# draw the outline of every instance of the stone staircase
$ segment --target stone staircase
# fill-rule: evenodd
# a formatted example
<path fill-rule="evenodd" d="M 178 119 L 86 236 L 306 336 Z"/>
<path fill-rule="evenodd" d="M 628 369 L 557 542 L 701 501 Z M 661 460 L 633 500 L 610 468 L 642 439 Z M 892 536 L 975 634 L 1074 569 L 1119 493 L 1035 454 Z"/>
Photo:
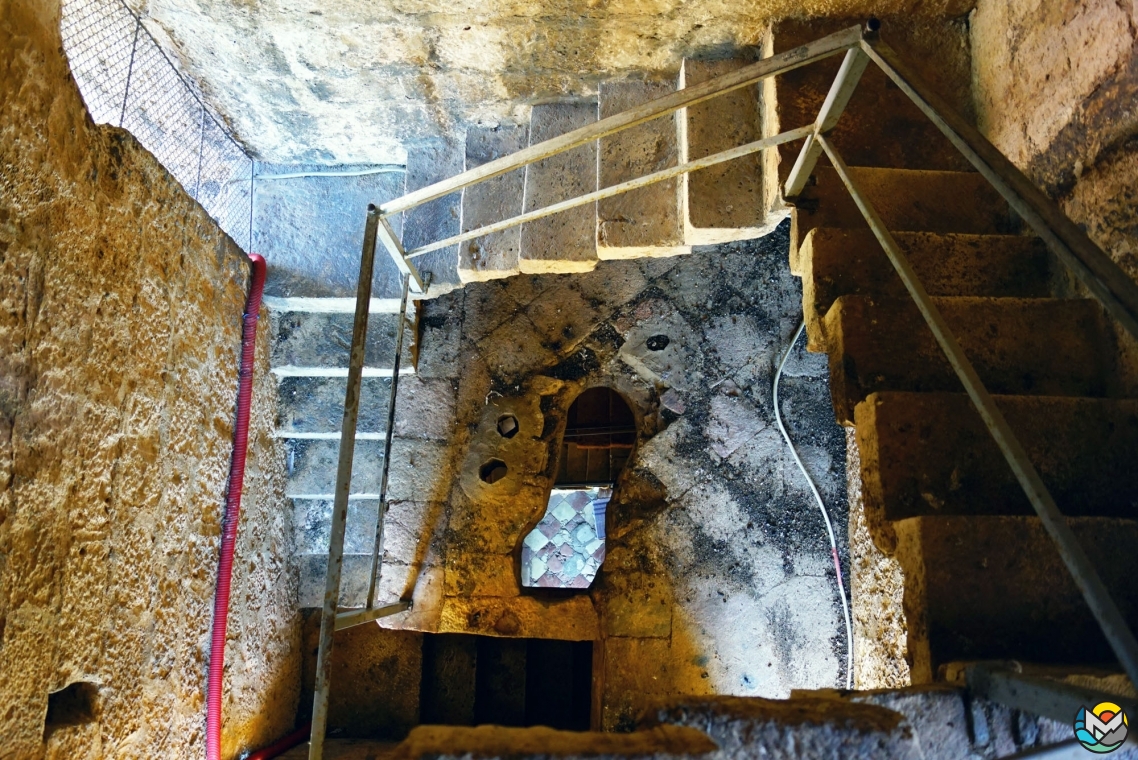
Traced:
<path fill-rule="evenodd" d="M 865 517 L 876 552 L 894 559 L 903 577 L 909 668 L 914 683 L 930 682 L 948 662 L 1007 659 L 1071 665 L 1112 665 L 1114 657 L 1056 550 L 890 263 L 832 168 L 823 157 L 792 211 L 791 269 L 803 279 L 803 306 L 810 350 L 828 354 L 834 410 L 840 423 L 853 428 L 860 455 Z M 981 377 L 998 402 L 1132 627 L 1138 629 L 1138 522 L 1138 379 L 1133 341 L 1109 320 L 1097 301 L 1081 296 L 1039 240 L 1024 233 L 1008 206 L 872 64 L 831 139 L 905 252 Z M 800 124 L 816 115 L 837 70 L 836 60 L 781 76 L 768 90 L 784 126 Z M 776 26 L 768 43 L 776 53 L 831 30 L 822 25 L 788 24 Z M 855 619 L 891 603 L 886 589 L 853 595 Z M 781 147 L 777 175 L 784 180 L 799 146 Z"/>

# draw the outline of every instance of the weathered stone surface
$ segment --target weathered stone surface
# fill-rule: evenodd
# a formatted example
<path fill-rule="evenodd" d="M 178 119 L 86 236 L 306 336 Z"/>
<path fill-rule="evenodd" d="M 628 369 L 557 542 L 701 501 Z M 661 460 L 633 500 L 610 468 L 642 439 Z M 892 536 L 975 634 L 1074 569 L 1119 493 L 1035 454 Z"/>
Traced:
<path fill-rule="evenodd" d="M 272 313 L 272 322 L 275 338 L 272 345 L 272 359 L 274 368 L 285 366 L 300 367 L 348 367 L 349 363 L 354 317 L 351 313 L 288 312 L 281 314 Z M 377 313 L 369 315 L 365 359 L 365 367 L 390 369 L 394 361 L 398 314 Z M 404 350 L 410 353 L 415 331 L 410 325 L 404 332 Z"/>
<path fill-rule="evenodd" d="M 933 300 L 990 392 L 1000 394 L 1117 397 L 1130 395 L 1129 382 L 1120 374 L 1115 342 L 1098 303 L 1083 299 L 999 299 L 938 297 Z M 833 402 L 840 423 L 852 425 L 854 407 L 874 391 L 958 392 L 961 383 L 912 302 L 882 300 L 876 303 L 859 296 L 844 296 L 836 301 L 825 319 L 825 333 L 829 348 Z"/>
<path fill-rule="evenodd" d="M 6 0 L 0 8 L 0 365 L 0 677 L 0 753 L 12 758 L 202 756 L 204 696 L 218 552 L 231 454 L 243 307 L 249 282 L 249 261 L 139 144 L 122 130 L 93 126 L 61 54 L 59 3 Z M 229 617 L 222 756 L 230 759 L 273 740 L 291 727 L 300 683 L 291 516 L 283 495 L 283 455 L 270 435 L 276 414 L 275 385 L 269 373 L 269 312 L 263 311 L 258 336 L 245 487 Z M 97 693 L 92 721 L 44 732 L 49 695 L 75 683 L 91 683 Z"/>
<path fill-rule="evenodd" d="M 1038 298 L 1050 295 L 1050 257 L 1041 240 L 1020 236 L 951 234 L 895 232 L 894 237 L 928 293 L 935 296 L 977 296 Z M 852 229 L 815 228 L 808 233 L 800 246 L 799 261 L 802 269 L 804 314 L 809 350 L 825 351 L 823 319 L 835 300 L 844 295 L 897 298 L 909 297 L 904 285 L 881 246 L 868 228 Z"/>
<path fill-rule="evenodd" d="M 402 760 L 416 760 L 429 757 L 447 760 L 466 757 L 499 758 L 554 756 L 569 759 L 589 757 L 604 760 L 611 758 L 686 758 L 703 756 L 715 750 L 715 744 L 701 731 L 686 727 L 662 726 L 633 733 L 620 734 L 589 732 L 559 731 L 541 726 L 529 728 L 510 728 L 498 726 L 481 726 L 473 728 L 457 726 L 423 726 L 414 730 L 405 742 L 395 749 L 393 757 Z"/>
<path fill-rule="evenodd" d="M 423 635 L 413 632 L 384 630 L 373 624 L 364 624 L 336 633 L 331 664 L 331 678 L 335 685 L 329 694 L 328 733 L 340 737 L 365 737 L 391 739 L 403 739 L 419 722 Z M 310 718 L 316 674 L 316 654 L 319 648 L 320 611 L 310 610 L 304 616 L 304 672 L 302 696 L 298 719 Z"/>
<path fill-rule="evenodd" d="M 685 175 L 681 188 L 686 242 L 693 245 L 705 245 L 761 236 L 767 232 L 767 211 L 771 206 L 771 199 L 763 199 L 762 154 L 751 155 Z M 681 154 L 685 162 L 701 158 L 760 139 L 759 85 L 739 89 L 711 100 L 682 110 L 679 115 Z M 741 57 L 715 60 L 685 59 L 681 71 L 681 87 L 689 87 L 730 72 L 758 59 L 753 50 Z"/>
<path fill-rule="evenodd" d="M 541 274 L 591 271 L 596 265 L 596 203 L 591 203 L 522 225 L 519 266 L 522 273 Z M 596 142 L 537 161 L 527 167 L 525 179 L 525 211 L 531 211 L 596 190 L 598 177 Z M 529 141 L 532 145 L 597 121 L 598 103 L 585 101 L 580 103 L 558 103 L 535 106 L 531 115 Z"/>
<path fill-rule="evenodd" d="M 879 758 L 926 758 L 915 745 L 901 714 L 883 707 L 824 697 L 800 697 L 787 701 L 731 697 L 690 697 L 671 701 L 668 705 L 649 711 L 641 722 L 641 726 L 667 725 L 698 726 L 710 736 L 720 748 L 715 757 L 738 758 L 764 757 L 786 759 L 805 757 Z"/>
<path fill-rule="evenodd" d="M 290 495 L 331 495 L 335 491 L 339 453 L 339 440 L 313 439 L 288 439 L 285 445 L 287 460 L 287 490 Z M 366 439 L 355 441 L 351 489 L 351 493 L 379 493 L 384 441 Z"/>
<path fill-rule="evenodd" d="M 461 173 L 464 162 L 464 149 L 461 142 L 445 138 L 417 141 L 408 147 L 406 191 L 411 192 Z M 403 213 L 403 246 L 406 251 L 456 235 L 460 231 L 461 195 L 452 193 Z M 461 285 L 458 272 L 458 246 L 455 245 L 417 257 L 413 262 L 424 281 L 430 275 L 429 293 L 433 296 L 444 293 Z M 385 253 L 382 249 L 377 254 Z"/>
<path fill-rule="evenodd" d="M 468 231 L 523 213 L 525 170 L 519 169 L 465 189 L 462 194 L 462 232 Z M 458 272 L 463 282 L 482 281 L 514 275 L 520 273 L 518 262 L 521 240 L 520 226 L 460 244 Z M 471 127 L 466 135 L 465 169 L 471 169 L 526 147 L 528 140 L 528 128 L 524 125 L 502 125 L 494 127 Z"/>
<path fill-rule="evenodd" d="M 1017 223 L 1012 219 L 1008 206 L 982 176 L 973 172 L 928 171 L 850 166 L 851 177 L 861 192 L 866 196 L 890 231 L 917 231 L 976 234 L 1004 234 L 1016 232 Z M 834 169 L 826 166 L 817 166 L 814 173 L 817 183 L 804 191 L 792 214 L 791 253 L 791 271 L 800 276 L 804 270 L 798 253 L 804 236 L 815 227 L 862 229 L 867 224 Z"/>
<path fill-rule="evenodd" d="M 277 432 L 286 437 L 290 434 L 305 433 L 333 433 L 341 430 L 347 381 L 346 377 L 281 377 L 278 383 L 278 403 Z M 361 396 L 357 426 L 357 432 L 377 433 L 386 431 L 387 405 L 391 382 L 389 378 L 366 377 L 362 379 Z M 413 378 L 401 378 L 401 389 Z"/>
<path fill-rule="evenodd" d="M 875 65 L 870 64 L 863 74 L 851 100 L 829 137 L 848 165 L 937 170 L 972 171 L 972 167 L 930 121 Z M 950 106 L 970 120 L 973 108 L 970 82 L 969 25 L 964 17 L 949 14 L 936 18 L 881 14 L 875 14 L 881 21 L 881 35 Z M 843 56 L 835 56 L 766 81 L 763 104 L 767 136 L 815 122 L 840 66 Z M 865 16 L 846 16 L 836 13 L 827 17 L 784 19 L 772 24 L 764 40 L 764 55 L 780 53 L 838 30 L 865 23 Z M 777 157 L 777 169 L 766 183 L 773 190 L 772 182 L 784 182 L 801 148 L 801 142 L 793 142 L 771 151 L 770 159 Z"/>
<path fill-rule="evenodd" d="M 599 201 L 596 207 L 597 256 L 602 259 L 630 258 L 677 255 L 690 252 L 690 248 L 684 245 L 683 224 L 680 214 L 680 179 L 672 179 Z M 670 116 L 657 119 L 599 140 L 599 187 L 604 188 L 674 166 L 679 158 L 676 117 Z M 601 83 L 598 96 L 600 118 L 611 116 L 673 92 L 676 84 L 674 80 L 661 82 L 628 81 Z"/>
<path fill-rule="evenodd" d="M 600 637 L 596 614 L 589 597 L 577 595 L 560 599 L 540 599 L 532 596 L 498 597 L 448 597 L 444 600 L 438 633 L 474 633 L 483 635 L 528 638 L 544 638 L 573 641 L 594 641 Z"/>
<path fill-rule="evenodd" d="M 854 638 L 854 688 L 861 690 L 900 688 L 912 684 L 908 651 L 908 613 L 904 606 L 904 576 L 897 560 L 881 550 L 870 531 L 865 512 L 864 489 L 861 478 L 861 457 L 854 428 L 846 428 L 847 454 L 846 472 L 849 509 L 848 529 L 850 552 L 850 608 Z"/>
<path fill-rule="evenodd" d="M 898 541 L 896 555 L 905 577 L 905 596 L 913 683 L 931 682 L 941 664 L 955 660 L 1020 659 L 1042 663 L 1111 662 L 1111 651 L 1039 518 L 1002 516 L 914 517 L 894 523 Z M 1138 555 L 1132 550 L 1138 537 L 1138 523 L 1108 518 L 1069 518 L 1068 523 L 1131 627 L 1138 621 L 1138 605 L 1132 580 L 1138 569 Z"/>
<path fill-rule="evenodd" d="M 1030 503 L 968 397 L 963 394 L 875 393 L 855 409 L 866 491 L 866 508 L 875 527 L 882 521 L 921 515 L 982 514 L 1035 514 Z M 997 403 L 1064 515 L 1131 517 L 1138 502 L 1138 473 L 1134 472 L 1133 457 L 1138 448 L 1138 402 L 1126 400 L 1025 396 L 996 396 Z"/>
<path fill-rule="evenodd" d="M 308 176 L 260 180 L 255 186 L 252 250 L 262 253 L 269 264 L 265 295 L 279 297 L 354 297 L 356 293 L 365 224 L 368 204 L 378 204 L 402 195 L 405 190 L 405 172 L 403 166 L 389 166 L 383 172 L 356 177 Z M 376 253 L 373 298 L 398 298 L 401 292 L 401 278 L 395 265 L 380 246 Z M 317 173 L 347 169 L 309 163 L 298 165 L 258 165 L 256 174 L 266 176 L 312 172 Z M 397 231 L 401 228 L 401 218 L 390 219 Z"/>

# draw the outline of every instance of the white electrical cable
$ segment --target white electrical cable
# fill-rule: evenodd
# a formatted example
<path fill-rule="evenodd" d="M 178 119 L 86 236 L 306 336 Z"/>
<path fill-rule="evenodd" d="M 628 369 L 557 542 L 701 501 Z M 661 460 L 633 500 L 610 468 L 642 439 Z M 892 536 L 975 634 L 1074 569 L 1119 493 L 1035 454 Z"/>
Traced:
<path fill-rule="evenodd" d="M 815 498 L 824 519 L 831 547 L 847 635 L 847 666 L 846 689 L 852 689 L 853 660 L 853 644 L 851 620 L 843 580 L 833 527 L 822 498 L 814 482 L 808 473 L 796 450 L 782 421 L 778 398 L 780 380 L 785 365 L 804 328 L 804 321 L 799 326 L 784 354 L 775 375 L 773 387 L 773 403 L 777 425 L 798 467 L 804 476 Z"/>

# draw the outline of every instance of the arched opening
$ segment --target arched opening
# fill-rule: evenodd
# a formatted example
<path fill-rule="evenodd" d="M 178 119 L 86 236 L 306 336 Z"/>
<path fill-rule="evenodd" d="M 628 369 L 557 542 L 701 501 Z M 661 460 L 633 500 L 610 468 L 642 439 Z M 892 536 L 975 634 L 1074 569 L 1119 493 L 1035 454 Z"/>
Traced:
<path fill-rule="evenodd" d="M 521 583 L 523 587 L 584 590 L 591 586 L 605 557 L 606 511 L 619 475 L 631 455 L 636 438 L 635 418 L 629 406 L 619 394 L 607 387 L 596 387 L 581 393 L 568 410 L 565 430 L 560 447 L 559 468 L 543 517 L 523 541 L 521 556 Z"/>

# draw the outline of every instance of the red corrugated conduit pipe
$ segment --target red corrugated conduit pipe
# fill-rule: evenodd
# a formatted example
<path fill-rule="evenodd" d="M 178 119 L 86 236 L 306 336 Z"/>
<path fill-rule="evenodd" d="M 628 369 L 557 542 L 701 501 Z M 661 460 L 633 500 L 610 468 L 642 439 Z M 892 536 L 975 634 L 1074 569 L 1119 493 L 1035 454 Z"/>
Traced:
<path fill-rule="evenodd" d="M 214 610 L 208 678 L 206 752 L 208 760 L 221 760 L 221 728 L 224 657 L 232 571 L 246 458 L 254 366 L 257 323 L 261 304 L 266 268 L 265 260 L 259 254 L 249 254 L 252 265 L 252 279 L 243 318 L 242 348 L 233 453 L 227 491 Z"/>

